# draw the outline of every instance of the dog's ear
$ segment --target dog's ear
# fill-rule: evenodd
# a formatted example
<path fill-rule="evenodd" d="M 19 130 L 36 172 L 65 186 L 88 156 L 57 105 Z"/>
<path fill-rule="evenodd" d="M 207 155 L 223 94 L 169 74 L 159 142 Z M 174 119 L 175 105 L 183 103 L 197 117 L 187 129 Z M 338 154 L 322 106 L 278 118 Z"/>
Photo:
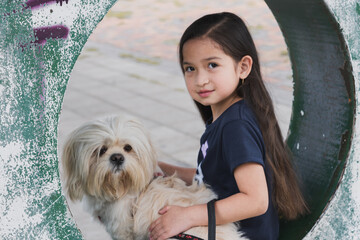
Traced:
<path fill-rule="evenodd" d="M 72 201 L 79 200 L 81 200 L 84 194 L 84 191 L 82 185 L 81 177 L 81 173 L 79 171 L 79 167 L 81 166 L 78 166 L 79 162 L 77 162 L 76 145 L 76 141 L 72 138 L 70 137 L 67 141 L 64 148 L 62 156 L 62 162 L 64 170 L 65 180 L 65 191 L 69 197 Z"/>

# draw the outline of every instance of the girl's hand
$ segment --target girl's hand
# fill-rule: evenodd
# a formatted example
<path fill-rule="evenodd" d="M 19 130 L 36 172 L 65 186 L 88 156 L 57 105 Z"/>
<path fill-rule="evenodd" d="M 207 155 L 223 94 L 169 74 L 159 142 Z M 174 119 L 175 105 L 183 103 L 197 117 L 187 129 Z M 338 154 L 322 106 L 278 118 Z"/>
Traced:
<path fill-rule="evenodd" d="M 188 212 L 187 213 L 188 208 L 184 207 L 176 206 L 166 206 L 159 210 L 160 217 L 151 224 L 149 228 L 150 234 L 150 240 L 162 240 L 167 239 L 185 231 L 192 227 L 189 220 L 190 216 Z"/>

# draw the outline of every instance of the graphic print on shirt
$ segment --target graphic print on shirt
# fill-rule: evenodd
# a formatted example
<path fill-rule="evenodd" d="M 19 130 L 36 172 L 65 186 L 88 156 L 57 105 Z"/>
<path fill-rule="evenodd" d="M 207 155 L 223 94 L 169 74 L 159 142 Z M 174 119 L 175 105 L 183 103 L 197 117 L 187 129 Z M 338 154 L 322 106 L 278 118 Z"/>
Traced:
<path fill-rule="evenodd" d="M 206 140 L 205 143 L 201 146 L 201 150 L 203 157 L 202 161 L 200 163 L 197 168 L 197 173 L 196 171 L 195 180 L 199 183 L 197 184 L 202 184 L 203 182 L 203 175 L 201 167 L 202 163 L 203 160 L 205 159 L 208 147 L 208 143 Z"/>

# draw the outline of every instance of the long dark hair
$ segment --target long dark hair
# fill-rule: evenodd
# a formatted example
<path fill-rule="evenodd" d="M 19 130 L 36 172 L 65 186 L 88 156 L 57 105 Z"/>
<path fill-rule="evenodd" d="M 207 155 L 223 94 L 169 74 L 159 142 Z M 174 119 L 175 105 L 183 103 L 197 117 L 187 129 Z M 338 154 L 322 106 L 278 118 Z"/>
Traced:
<path fill-rule="evenodd" d="M 263 82 L 261 74 L 258 56 L 253 40 L 245 24 L 240 17 L 232 13 L 224 12 L 204 16 L 197 20 L 188 27 L 181 38 L 179 45 L 179 61 L 184 74 L 183 66 L 183 46 L 189 40 L 197 38 L 208 38 L 217 43 L 228 56 L 232 57 L 237 64 L 244 56 L 249 55 L 253 61 L 252 70 L 242 85 L 241 80 L 236 90 L 239 97 L 243 98 L 251 107 L 256 117 L 263 136 L 266 149 L 266 164 L 271 168 L 273 177 L 272 181 L 273 187 L 272 197 L 277 208 L 280 216 L 286 219 L 295 219 L 300 215 L 304 215 L 308 210 L 304 199 L 300 190 L 299 184 L 291 160 L 289 150 L 284 142 L 274 111 L 272 100 Z M 210 106 L 205 106 L 195 101 L 204 122 L 211 118 L 212 114 Z"/>

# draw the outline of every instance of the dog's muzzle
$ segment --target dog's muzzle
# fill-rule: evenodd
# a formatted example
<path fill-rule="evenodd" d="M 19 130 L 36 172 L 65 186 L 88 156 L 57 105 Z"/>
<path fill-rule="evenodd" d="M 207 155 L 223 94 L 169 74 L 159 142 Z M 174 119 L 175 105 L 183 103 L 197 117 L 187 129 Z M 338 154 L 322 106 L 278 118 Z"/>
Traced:
<path fill-rule="evenodd" d="M 123 155 L 124 154 L 117 153 L 116 154 L 112 154 L 110 157 L 110 162 L 116 167 L 118 167 L 122 165 L 125 159 Z"/>

